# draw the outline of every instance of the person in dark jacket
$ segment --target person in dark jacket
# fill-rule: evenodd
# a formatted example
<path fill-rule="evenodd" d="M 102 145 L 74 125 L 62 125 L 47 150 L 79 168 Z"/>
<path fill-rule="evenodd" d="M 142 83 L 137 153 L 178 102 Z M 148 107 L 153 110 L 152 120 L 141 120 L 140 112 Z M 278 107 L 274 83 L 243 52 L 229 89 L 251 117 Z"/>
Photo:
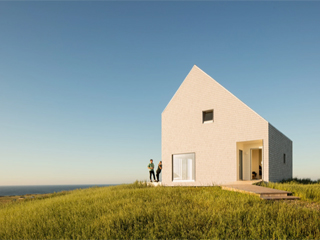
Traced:
<path fill-rule="evenodd" d="M 162 168 L 162 161 L 160 161 L 160 164 L 159 162 L 158 167 L 156 171 L 157 182 L 159 182 L 159 176 L 161 172 Z"/>

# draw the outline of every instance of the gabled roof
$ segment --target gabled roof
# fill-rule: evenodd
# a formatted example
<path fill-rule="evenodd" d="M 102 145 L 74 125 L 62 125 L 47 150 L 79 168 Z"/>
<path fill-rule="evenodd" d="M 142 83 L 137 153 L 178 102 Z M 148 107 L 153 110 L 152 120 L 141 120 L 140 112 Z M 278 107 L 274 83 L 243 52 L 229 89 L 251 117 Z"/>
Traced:
<path fill-rule="evenodd" d="M 218 82 L 211 77 L 211 76 L 206 73 L 201 69 L 197 66 L 195 64 L 188 74 L 177 90 L 174 95 L 169 102 L 165 108 L 162 113 L 164 113 L 167 108 L 175 97 L 181 88 L 183 84 L 190 74 L 195 71 L 200 71 L 204 76 L 208 77 L 214 81 L 215 83 L 229 94 L 235 98 L 243 104 L 249 109 L 253 112 L 260 118 L 268 122 L 267 120 L 266 120 L 257 113 L 247 105 L 238 98 L 228 90 L 224 87 Z"/>

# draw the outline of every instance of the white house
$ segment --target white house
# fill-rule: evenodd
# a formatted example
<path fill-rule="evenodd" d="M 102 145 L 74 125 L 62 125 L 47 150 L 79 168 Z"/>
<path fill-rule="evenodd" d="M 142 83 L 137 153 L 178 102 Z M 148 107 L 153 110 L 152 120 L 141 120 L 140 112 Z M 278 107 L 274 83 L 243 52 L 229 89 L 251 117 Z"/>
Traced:
<path fill-rule="evenodd" d="M 194 66 L 162 113 L 162 161 L 163 165 L 162 176 L 162 184 L 169 186 L 181 185 L 204 186 L 215 184 L 221 184 L 243 180 L 262 179 L 266 181 L 278 181 L 292 177 L 292 141 L 226 89 L 199 68 Z"/>

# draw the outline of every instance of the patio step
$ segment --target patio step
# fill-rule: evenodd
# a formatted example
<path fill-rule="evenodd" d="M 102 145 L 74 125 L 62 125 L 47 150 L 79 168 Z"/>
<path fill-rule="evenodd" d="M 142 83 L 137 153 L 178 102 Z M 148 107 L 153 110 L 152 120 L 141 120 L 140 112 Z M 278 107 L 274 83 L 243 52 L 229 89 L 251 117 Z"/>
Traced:
<path fill-rule="evenodd" d="M 262 197 L 284 197 L 292 194 L 288 192 L 289 193 L 263 193 L 259 194 L 261 198 Z"/>
<path fill-rule="evenodd" d="M 260 196 L 261 199 L 268 200 L 298 200 L 301 198 L 294 196 Z"/>

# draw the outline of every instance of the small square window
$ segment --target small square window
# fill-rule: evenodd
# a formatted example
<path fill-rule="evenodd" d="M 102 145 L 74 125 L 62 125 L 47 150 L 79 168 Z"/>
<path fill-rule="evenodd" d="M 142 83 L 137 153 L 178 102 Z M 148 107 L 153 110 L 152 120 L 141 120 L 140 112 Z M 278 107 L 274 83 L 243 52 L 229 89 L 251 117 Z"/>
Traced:
<path fill-rule="evenodd" d="M 206 110 L 208 111 L 203 111 L 203 121 L 201 122 L 206 123 L 213 122 L 213 110 Z"/>
<path fill-rule="evenodd" d="M 283 154 L 283 162 L 285 165 L 286 161 L 286 154 Z"/>

